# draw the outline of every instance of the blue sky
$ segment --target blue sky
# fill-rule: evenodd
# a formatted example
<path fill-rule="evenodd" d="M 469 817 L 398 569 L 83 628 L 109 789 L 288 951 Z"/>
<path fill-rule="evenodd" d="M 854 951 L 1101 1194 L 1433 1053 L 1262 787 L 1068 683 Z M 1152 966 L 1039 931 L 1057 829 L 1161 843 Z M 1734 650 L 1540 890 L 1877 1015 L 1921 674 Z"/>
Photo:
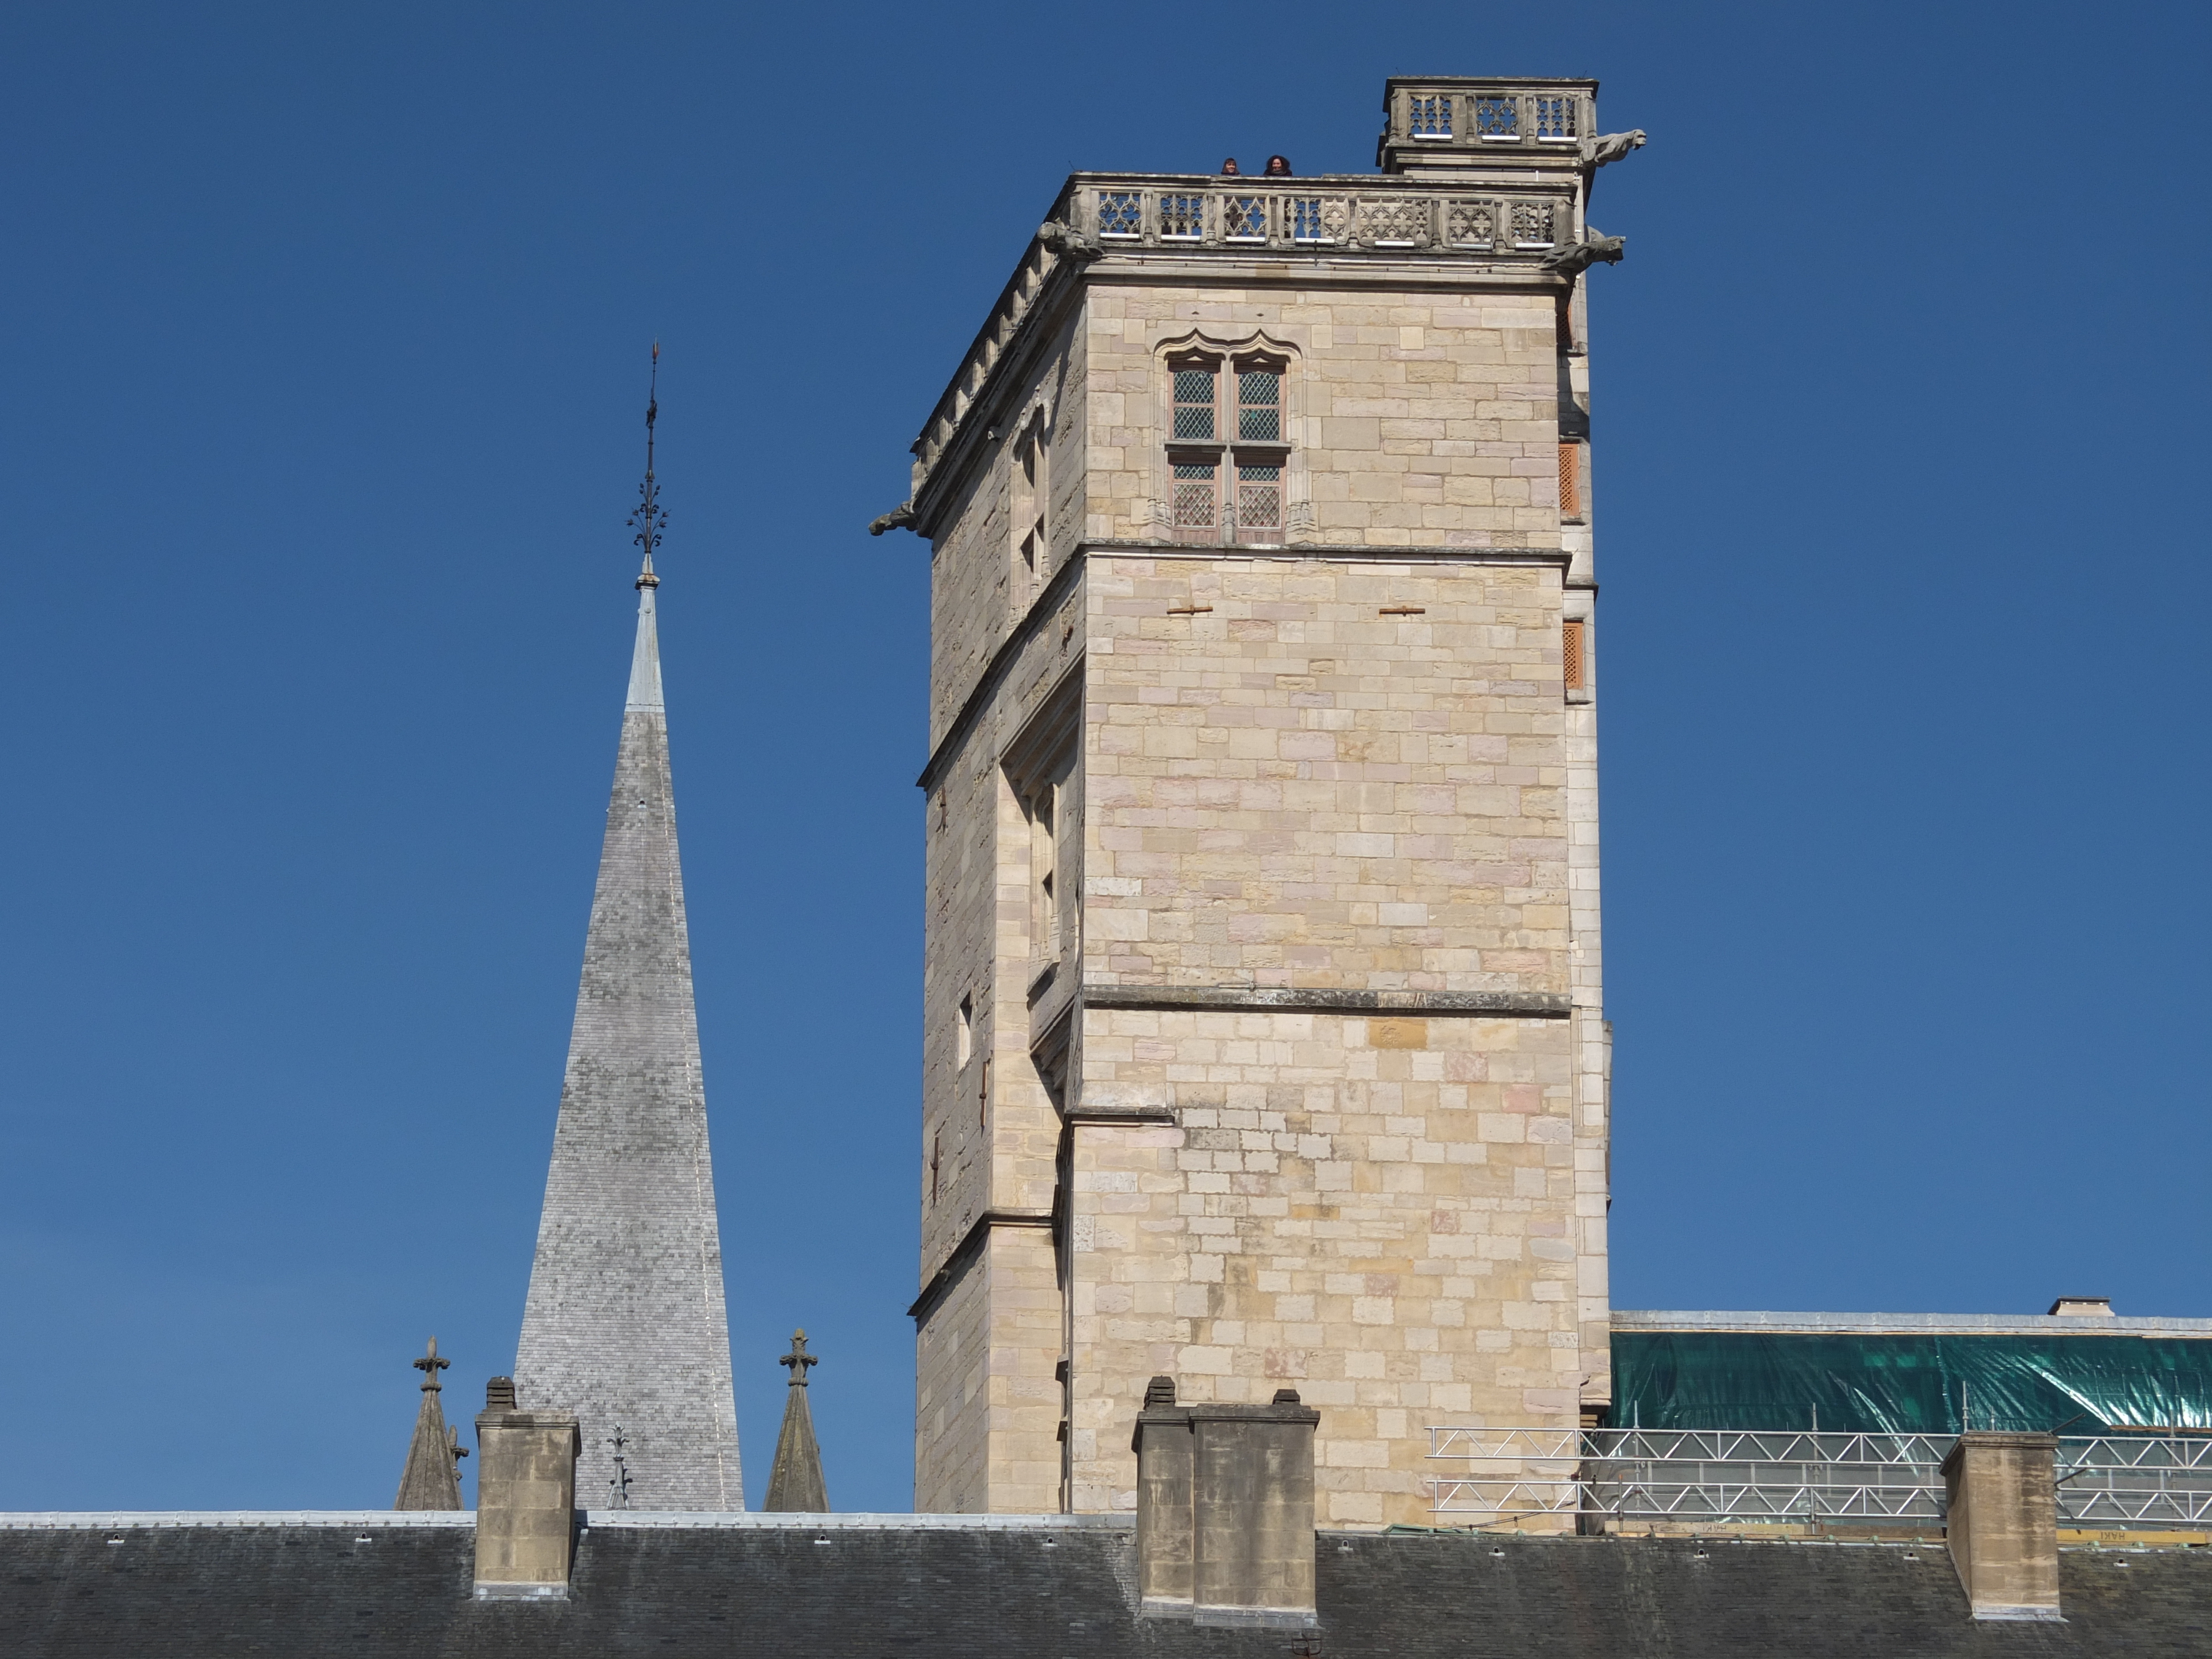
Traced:
<path fill-rule="evenodd" d="M 2124 1312 L 2208 1316 L 2205 784 L 2204 242 L 2197 5 L 1170 6 L 1115 7 L 67 6 L 0 15 L 0 480 L 7 506 L 0 885 L 0 1508 L 386 1506 L 398 1480 L 423 1338 L 439 1336 L 457 1418 L 513 1359 L 612 761 L 631 629 L 629 532 L 647 343 L 662 339 L 663 638 L 749 1484 L 763 1490 L 791 1328 L 808 1328 L 831 1498 L 843 1509 L 908 1505 L 916 1220 L 926 548 L 863 526 L 904 495 L 908 445 L 1070 167 L 1195 170 L 1284 151 L 1304 173 L 1370 168 L 1387 73 L 1596 75 L 1607 126 L 1649 129 L 1650 147 L 1605 173 L 1593 215 L 1629 258 L 1593 275 L 1609 1011 L 1616 1026 L 1615 1297 L 1618 1305 L 2037 1312 L 2058 1291 L 2110 1293 Z"/>

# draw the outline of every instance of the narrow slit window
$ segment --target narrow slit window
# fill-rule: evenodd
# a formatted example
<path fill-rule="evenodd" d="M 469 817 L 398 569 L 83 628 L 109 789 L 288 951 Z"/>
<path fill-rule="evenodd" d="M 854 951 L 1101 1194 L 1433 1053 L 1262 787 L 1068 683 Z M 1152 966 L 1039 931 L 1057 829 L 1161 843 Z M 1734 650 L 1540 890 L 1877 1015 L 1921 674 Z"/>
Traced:
<path fill-rule="evenodd" d="M 1563 677 L 1565 688 L 1569 690 L 1583 690 L 1588 687 L 1587 622 L 1569 618 L 1563 623 Z"/>
<path fill-rule="evenodd" d="M 1579 520 L 1583 515 L 1579 469 L 1580 444 L 1576 442 L 1561 442 L 1559 446 L 1559 482 L 1560 514 L 1564 520 Z"/>
<path fill-rule="evenodd" d="M 972 995 L 963 995 L 959 1005 L 957 1033 L 957 1066 L 963 1069 L 969 1061 L 972 1051 L 974 1012 Z"/>

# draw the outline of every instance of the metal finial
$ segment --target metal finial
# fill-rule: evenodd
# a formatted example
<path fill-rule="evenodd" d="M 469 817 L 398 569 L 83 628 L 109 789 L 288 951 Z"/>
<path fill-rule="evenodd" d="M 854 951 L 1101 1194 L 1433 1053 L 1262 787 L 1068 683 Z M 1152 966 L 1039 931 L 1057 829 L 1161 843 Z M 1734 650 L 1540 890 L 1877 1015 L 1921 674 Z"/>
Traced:
<path fill-rule="evenodd" d="M 441 1391 L 441 1385 L 438 1377 L 438 1371 L 450 1367 L 450 1361 L 438 1356 L 434 1335 L 429 1339 L 426 1355 L 411 1362 L 414 1368 L 423 1370 L 427 1376 L 420 1389 L 427 1392 Z"/>
<path fill-rule="evenodd" d="M 630 1443 L 622 1425 L 617 1423 L 614 1433 L 605 1443 L 613 1448 L 612 1461 L 617 1474 L 608 1482 L 612 1491 L 615 1507 L 623 1509 L 629 1508 L 629 1491 L 634 1479 L 626 1468 L 625 1449 Z"/>
<path fill-rule="evenodd" d="M 633 541 L 642 551 L 641 570 L 634 585 L 640 589 L 657 587 L 660 584 L 653 568 L 653 550 L 660 544 L 666 516 L 659 505 L 654 468 L 654 445 L 657 415 L 657 375 L 659 342 L 653 341 L 646 422 L 647 441 L 645 474 L 641 487 L 641 502 L 627 522 L 636 532 Z"/>
<path fill-rule="evenodd" d="M 791 1369 L 790 1386 L 804 1388 L 807 1385 L 805 1370 L 819 1363 L 818 1357 L 805 1352 L 806 1339 L 803 1328 L 794 1332 L 791 1352 L 780 1358 L 778 1364 Z"/>

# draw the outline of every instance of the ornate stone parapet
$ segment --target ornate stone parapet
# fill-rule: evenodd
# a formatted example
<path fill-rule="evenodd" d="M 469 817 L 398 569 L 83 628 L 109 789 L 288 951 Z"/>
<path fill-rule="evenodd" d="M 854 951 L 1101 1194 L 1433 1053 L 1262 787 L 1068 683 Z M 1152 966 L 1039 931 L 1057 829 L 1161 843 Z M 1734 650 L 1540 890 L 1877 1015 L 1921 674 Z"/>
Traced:
<path fill-rule="evenodd" d="M 1595 81 L 1576 79 L 1502 79 L 1468 77 L 1392 77 L 1385 83 L 1385 125 L 1377 143 L 1377 165 L 1389 174 L 1442 167 L 1529 167 L 1580 162 L 1583 140 L 1595 134 Z"/>

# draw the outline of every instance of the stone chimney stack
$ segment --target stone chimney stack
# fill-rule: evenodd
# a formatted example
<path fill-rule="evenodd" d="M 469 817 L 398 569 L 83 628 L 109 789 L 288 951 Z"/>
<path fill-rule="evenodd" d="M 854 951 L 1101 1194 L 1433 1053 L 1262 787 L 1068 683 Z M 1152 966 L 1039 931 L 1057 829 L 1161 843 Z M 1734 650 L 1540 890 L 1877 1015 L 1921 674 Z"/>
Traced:
<path fill-rule="evenodd" d="M 1148 1387 L 1136 1426 L 1138 1568 L 1142 1610 L 1148 1615 L 1193 1618 L 1197 1624 L 1305 1628 L 1315 1624 L 1314 1442 L 1320 1413 L 1302 1405 L 1295 1390 L 1282 1389 L 1267 1406 L 1176 1405 L 1173 1378 L 1156 1376 Z"/>
<path fill-rule="evenodd" d="M 495 1376 L 488 1382 L 486 1410 L 476 1419 L 482 1461 L 478 1471 L 474 1595 L 483 1599 L 564 1599 L 568 1594 L 574 1549 L 575 1467 L 581 1443 L 578 1419 L 574 1413 L 525 1412 L 517 1408 L 513 1379 Z"/>
<path fill-rule="evenodd" d="M 2060 1618 L 2055 1480 L 2056 1437 L 2051 1434 L 1970 1431 L 1962 1434 L 1942 1466 L 1948 1496 L 1947 1536 L 1949 1551 L 1977 1620 L 2055 1620 Z"/>

